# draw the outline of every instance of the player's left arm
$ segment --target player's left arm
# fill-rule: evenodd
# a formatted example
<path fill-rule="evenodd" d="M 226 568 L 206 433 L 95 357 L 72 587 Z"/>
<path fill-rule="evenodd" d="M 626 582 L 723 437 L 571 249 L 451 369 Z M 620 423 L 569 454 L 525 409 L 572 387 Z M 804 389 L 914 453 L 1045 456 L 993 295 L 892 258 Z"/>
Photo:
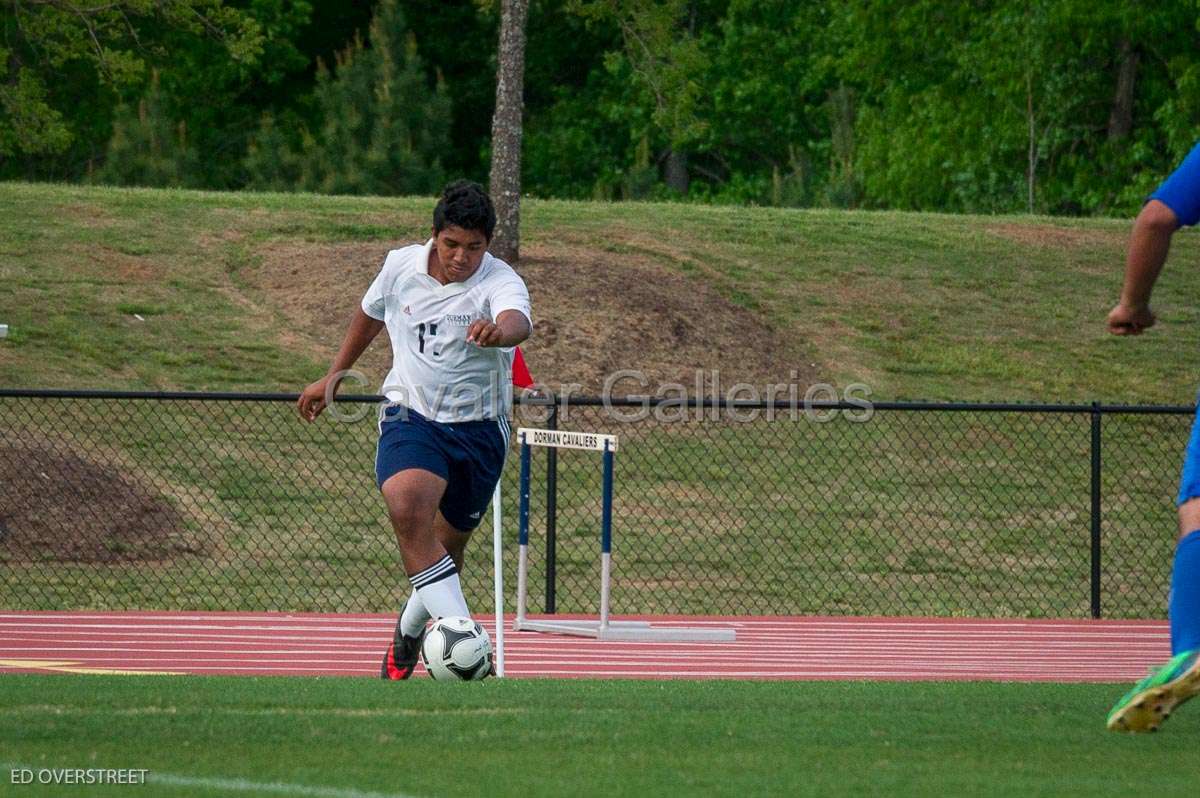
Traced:
<path fill-rule="evenodd" d="M 525 341 L 532 334 L 532 326 L 527 316 L 520 310 L 509 309 L 499 313 L 494 322 L 486 319 L 476 319 L 468 329 L 467 340 L 481 347 L 513 347 Z"/>
<path fill-rule="evenodd" d="M 468 329 L 467 340 L 481 347 L 514 347 L 529 338 L 532 333 L 532 318 L 530 298 L 524 282 L 512 269 L 504 265 L 488 284 L 486 301 L 483 306 L 491 312 L 485 312 L 485 317 L 474 321 Z"/>

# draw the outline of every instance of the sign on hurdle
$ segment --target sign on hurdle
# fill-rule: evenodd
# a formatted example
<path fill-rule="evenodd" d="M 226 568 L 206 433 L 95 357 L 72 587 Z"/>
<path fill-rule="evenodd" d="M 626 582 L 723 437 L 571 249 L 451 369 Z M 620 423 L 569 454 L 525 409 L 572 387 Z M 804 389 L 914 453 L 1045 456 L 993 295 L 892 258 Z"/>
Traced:
<path fill-rule="evenodd" d="M 709 629 L 665 627 L 642 621 L 616 620 L 610 619 L 612 512 L 614 457 L 618 447 L 618 436 L 605 434 L 518 428 L 520 446 L 519 545 L 517 608 L 513 627 L 515 631 L 534 631 L 620 641 L 713 642 L 733 641 L 736 633 L 730 628 Z M 602 502 L 600 532 L 600 581 L 599 614 L 596 620 L 529 619 L 526 614 L 527 597 L 530 481 L 531 450 L 532 446 L 571 448 L 602 452 Z"/>

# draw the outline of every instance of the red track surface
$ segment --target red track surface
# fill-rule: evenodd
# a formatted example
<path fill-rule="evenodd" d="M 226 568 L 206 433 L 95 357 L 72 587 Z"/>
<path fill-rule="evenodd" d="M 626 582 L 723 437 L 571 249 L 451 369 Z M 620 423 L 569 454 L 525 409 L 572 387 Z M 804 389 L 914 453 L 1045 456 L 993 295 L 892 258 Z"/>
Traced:
<path fill-rule="evenodd" d="M 1147 668 L 1169 658 L 1169 632 L 1164 621 L 1051 621 L 812 617 L 668 618 L 659 616 L 642 619 L 674 626 L 723 627 L 736 629 L 736 643 L 699 643 L 608 642 L 535 633 L 505 632 L 507 674 L 514 677 L 844 679 L 901 680 L 1128 681 L 1144 676 Z M 261 613 L 182 613 L 0 612 L 0 672 L 164 672 L 197 674 L 375 676 L 394 625 L 394 616 Z"/>

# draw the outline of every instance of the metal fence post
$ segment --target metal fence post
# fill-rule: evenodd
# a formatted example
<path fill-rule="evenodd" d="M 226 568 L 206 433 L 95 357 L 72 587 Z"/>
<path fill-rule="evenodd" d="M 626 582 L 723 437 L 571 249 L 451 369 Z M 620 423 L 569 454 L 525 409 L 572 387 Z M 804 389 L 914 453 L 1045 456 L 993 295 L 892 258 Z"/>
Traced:
<path fill-rule="evenodd" d="M 545 613 L 552 614 L 556 612 L 556 544 L 557 486 L 557 447 L 550 447 L 547 454 L 546 513 L 546 566 Z M 547 423 L 549 429 L 554 430 L 558 429 L 558 401 L 556 396 Z"/>
<path fill-rule="evenodd" d="M 1098 402 L 1093 402 L 1091 414 L 1091 568 L 1091 614 L 1093 618 L 1101 618 L 1101 461 L 1101 410 Z"/>

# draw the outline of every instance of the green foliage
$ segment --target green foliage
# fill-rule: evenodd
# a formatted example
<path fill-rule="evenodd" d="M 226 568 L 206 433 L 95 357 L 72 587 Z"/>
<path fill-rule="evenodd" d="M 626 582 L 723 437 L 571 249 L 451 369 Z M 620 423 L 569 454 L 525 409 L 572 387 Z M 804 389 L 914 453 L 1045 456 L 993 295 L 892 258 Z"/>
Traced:
<path fill-rule="evenodd" d="M 661 0 L 655 3 L 647 3 L 640 0 L 577 0 L 576 7 L 585 18 L 611 20 L 619 27 L 625 48 L 608 52 L 604 58 L 611 72 L 620 72 L 626 68 L 632 80 L 652 108 L 648 121 L 666 135 L 668 146 L 688 147 L 705 134 L 709 115 L 704 113 L 705 93 L 701 77 L 704 70 L 704 55 L 697 32 L 699 4 L 690 0 Z"/>
<path fill-rule="evenodd" d="M 430 88 L 414 35 L 408 32 L 402 9 L 395 0 L 382 0 L 370 27 L 370 46 L 357 38 L 352 47 L 338 55 L 333 71 L 320 64 L 315 97 L 321 123 L 314 131 L 303 130 L 291 140 L 277 128 L 273 117 L 265 115 L 246 162 L 250 185 L 257 188 L 300 189 L 324 193 L 389 195 L 436 192 L 445 180 L 442 158 L 450 128 L 450 100 L 443 80 Z"/>
<path fill-rule="evenodd" d="M 0 124 L 0 156 L 12 155 L 17 152 L 36 154 L 60 152 L 69 144 L 71 135 L 61 113 L 49 104 L 45 85 L 29 70 L 19 68 L 14 71 L 9 63 L 10 51 L 0 48 L 0 68 L 5 70 L 0 76 L 5 81 L 0 86 L 0 108 L 3 120 Z"/>
<path fill-rule="evenodd" d="M 186 122 L 190 138 L 199 152 L 204 153 L 197 178 L 208 187 L 233 187 L 243 183 L 240 161 L 264 111 L 277 113 L 290 111 L 301 80 L 310 67 L 310 58 L 299 49 L 299 43 L 312 15 L 312 4 L 306 0 L 237 0 L 236 4 L 262 30 L 261 55 L 252 62 L 230 58 L 227 53 L 208 42 L 175 32 L 165 46 L 171 61 L 160 66 L 165 101 L 181 121 Z"/>
<path fill-rule="evenodd" d="M 147 94 L 135 105 L 123 104 L 118 107 L 105 163 L 95 176 L 99 182 L 127 185 L 167 187 L 185 187 L 198 185 L 198 154 L 188 141 L 186 122 L 174 122 L 165 110 L 157 73 L 154 73 Z"/>
<path fill-rule="evenodd" d="M 175 39 L 218 41 L 223 58 L 241 65 L 253 64 L 262 53 L 263 35 L 257 21 L 240 10 L 222 5 L 222 0 L 119 0 L 105 4 L 41 3 L 13 2 L 0 10 L 5 47 L 0 53 L 0 108 L 0 158 L 64 154 L 80 134 L 91 129 L 91 121 L 79 112 L 93 109 L 73 103 L 75 89 L 95 84 L 111 99 L 113 93 L 137 87 L 145 79 L 147 62 L 165 58 L 167 43 Z M 64 77 L 74 78 L 72 85 L 63 86 Z"/>
<path fill-rule="evenodd" d="M 305 174 L 305 152 L 311 150 L 313 143 L 310 136 L 305 135 L 300 146 L 296 146 L 287 132 L 288 129 L 296 129 L 299 123 L 294 117 L 289 120 L 291 124 L 281 126 L 272 113 L 265 113 L 262 119 L 257 135 L 251 140 L 244 165 L 249 177 L 249 185 L 260 190 L 281 191 L 292 191 L 301 185 Z"/>
<path fill-rule="evenodd" d="M 964 211 L 1128 212 L 1194 142 L 1200 127 L 1200 110 L 1183 89 L 1196 58 L 1195 3 L 1165 3 L 1134 10 L 1123 2 L 1050 2 L 1046 0 L 1001 0 L 980 4 L 860 1 L 850 4 L 837 23 L 845 45 L 839 66 L 843 79 L 859 86 L 863 101 L 857 131 L 861 143 L 856 167 L 863 176 L 867 204 L 879 207 Z M 1122 138 L 1109 129 L 1124 43 L 1138 59 L 1132 133 Z"/>
<path fill-rule="evenodd" d="M 680 199 L 719 203 L 1073 214 L 1129 214 L 1200 137 L 1200 1 L 1184 0 L 1135 5 L 1123 0 L 685 0 L 530 0 L 526 59 L 524 189 L 537 196 L 616 199 Z M 494 0 L 389 0 L 354 6 L 323 0 L 123 0 L 71 12 L 65 4 L 22 1 L 0 8 L 0 177 L 80 178 L 122 141 L 107 146 L 120 108 L 119 136 L 129 137 L 132 110 L 149 90 L 149 68 L 159 69 L 161 115 L 185 126 L 196 161 L 183 171 L 192 185 L 346 192 L 429 191 L 447 174 L 486 179 L 495 82 L 498 5 Z M 1122 73 L 1133 78 L 1123 95 Z"/>

